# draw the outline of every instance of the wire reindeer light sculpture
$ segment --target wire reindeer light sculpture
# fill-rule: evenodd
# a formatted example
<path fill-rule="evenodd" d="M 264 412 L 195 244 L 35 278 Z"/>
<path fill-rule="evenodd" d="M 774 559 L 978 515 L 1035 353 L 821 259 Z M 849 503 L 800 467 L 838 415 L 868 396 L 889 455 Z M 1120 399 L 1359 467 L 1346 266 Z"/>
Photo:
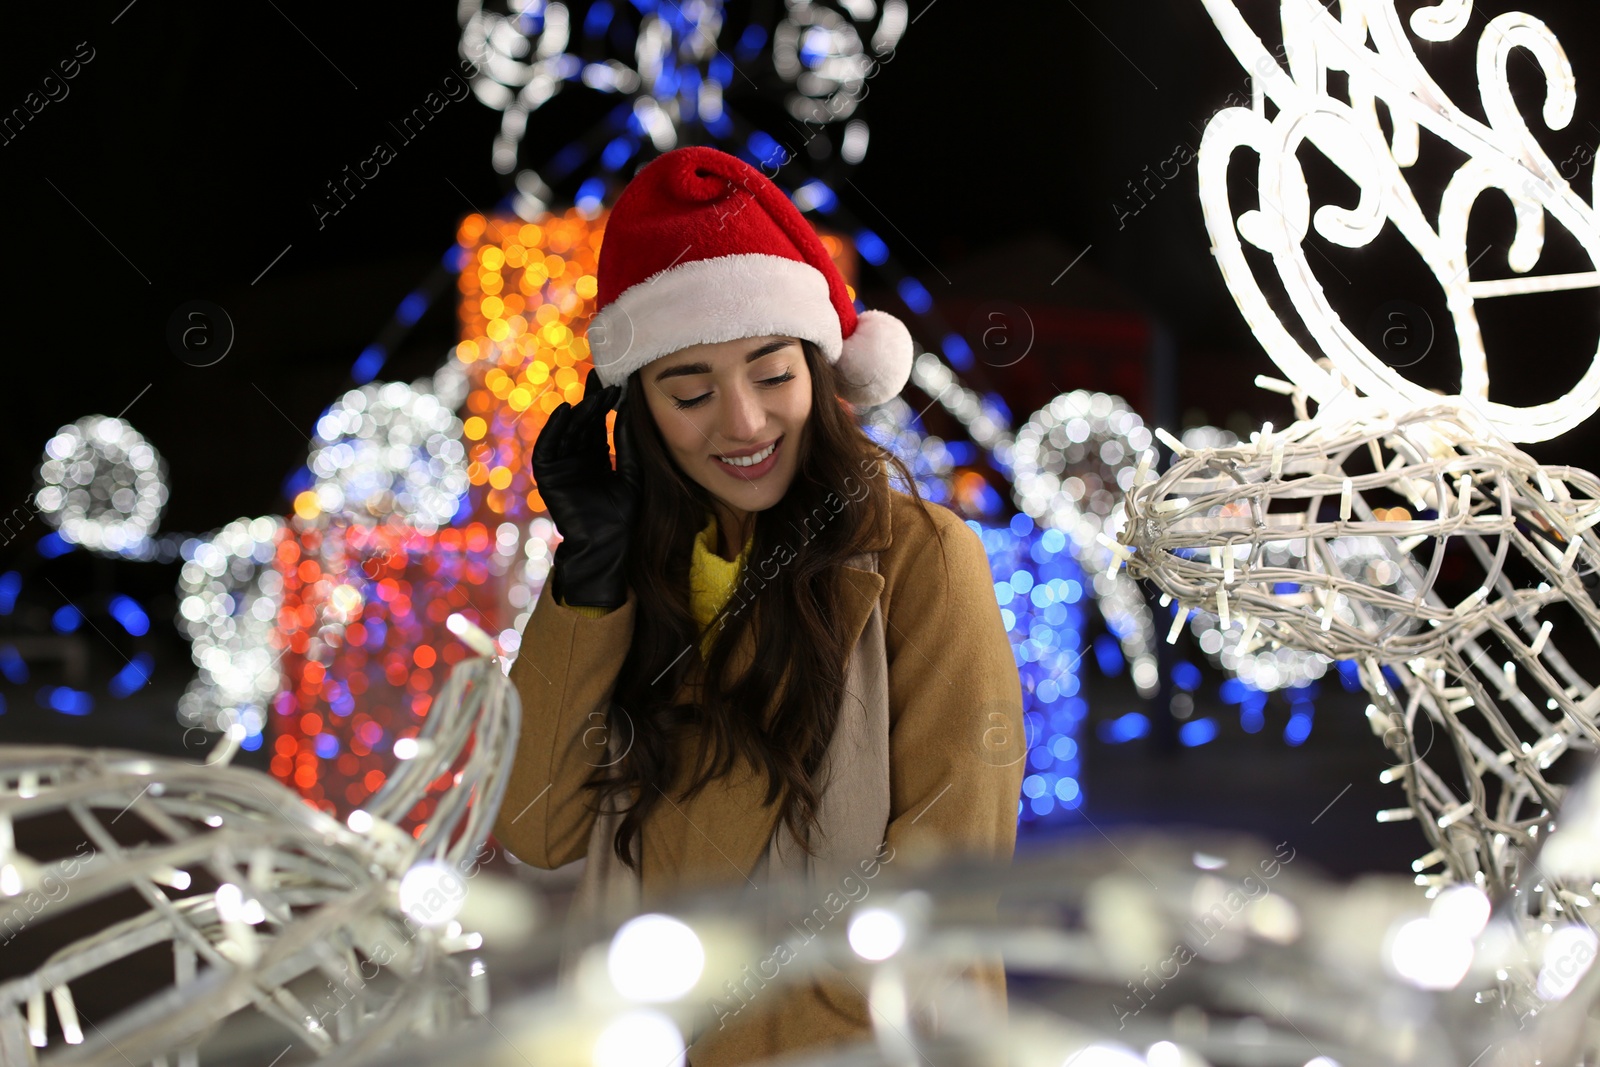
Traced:
<path fill-rule="evenodd" d="M 1505 73 L 1513 49 L 1529 52 L 1545 78 L 1544 123 L 1555 130 L 1571 121 L 1576 96 L 1571 67 L 1553 32 L 1528 14 L 1513 12 L 1490 18 L 1477 43 L 1477 70 L 1486 124 L 1458 109 L 1418 62 L 1392 0 L 1346 0 L 1335 14 L 1303 0 L 1281 3 L 1286 71 L 1229 0 L 1203 0 L 1228 45 L 1253 78 L 1254 106 L 1220 111 L 1204 132 L 1198 166 L 1202 206 L 1220 268 L 1253 331 L 1289 380 L 1256 379 L 1294 402 L 1296 421 L 1278 432 L 1269 424 L 1237 447 L 1190 450 L 1160 430 L 1176 459 L 1158 476 L 1145 456 L 1127 500 L 1128 522 L 1113 553 L 1179 605 L 1173 635 L 1192 609 L 1214 612 L 1245 649 L 1283 646 L 1355 662 L 1371 702 L 1368 718 L 1398 762 L 1381 776 L 1404 784 L 1409 804 L 1377 815 L 1381 821 L 1416 817 L 1433 849 L 1412 864 L 1431 894 L 1452 883 L 1475 883 L 1535 926 L 1594 920 L 1600 871 L 1544 869 L 1536 854 L 1581 758 L 1598 747 L 1600 616 L 1594 593 L 1600 565 L 1600 478 L 1582 469 L 1541 465 L 1517 445 L 1551 438 L 1585 421 L 1600 404 L 1600 360 L 1563 397 L 1520 409 L 1490 400 L 1488 365 L 1474 307 L 1476 300 L 1600 285 L 1600 273 L 1529 275 L 1540 259 L 1547 211 L 1600 265 L 1600 229 L 1591 206 L 1568 185 L 1516 111 Z M 1461 390 L 1446 397 L 1407 379 L 1348 330 L 1328 301 L 1304 252 L 1310 226 L 1329 242 L 1357 249 L 1373 242 L 1391 221 L 1422 257 L 1445 292 L 1461 356 Z M 1507 262 L 1517 277 L 1476 279 L 1465 247 L 1468 216 L 1479 195 L 1493 189 L 1511 201 L 1517 225 Z M 1417 159 L 1421 129 L 1468 157 L 1447 181 L 1435 223 L 1428 221 L 1404 173 Z M 1297 151 L 1320 151 L 1361 189 L 1357 205 L 1312 207 Z M 1409 31 L 1427 42 L 1451 42 L 1470 24 L 1471 0 L 1451 0 L 1414 11 Z M 1237 212 L 1227 189 L 1229 161 L 1241 147 L 1259 153 L 1259 207 Z M 1246 258 L 1243 241 L 1268 254 L 1297 322 L 1281 321 Z M 1535 968 L 1510 975 L 1505 1000 L 1538 1007 Z M 1347 77 L 1348 100 L 1329 94 L 1330 71 Z"/>
<path fill-rule="evenodd" d="M 482 964 L 455 956 L 482 944 L 455 921 L 504 790 L 519 729 L 520 705 L 488 637 L 457 616 L 450 627 L 481 654 L 457 664 L 418 737 L 397 743 L 398 765 L 369 804 L 343 825 L 262 772 L 228 765 L 244 729 L 236 723 L 205 765 L 132 753 L 60 747 L 0 746 L 0 925 L 6 937 L 60 938 L 51 922 L 74 908 L 130 891 L 144 904 L 142 912 L 61 944 L 33 971 L 0 983 L 0 1063 L 199 1065 L 199 1050 L 225 1020 L 251 1007 L 315 1051 L 384 1049 L 403 1036 L 441 1033 L 487 1007 Z M 149 949 L 166 945 L 173 957 L 173 984 L 96 1023 L 80 1017 L 72 984 Z M 58 839 L 64 819 L 84 835 L 81 848 L 48 861 L 31 856 L 18 842 Z M 430 791 L 437 807 L 413 837 L 398 826 Z"/>
<path fill-rule="evenodd" d="M 1326 411 L 1248 447 L 1191 451 L 1130 496 L 1131 572 L 1149 578 L 1180 605 L 1179 618 L 1202 606 L 1238 630 L 1245 650 L 1276 643 L 1356 662 L 1373 704 L 1369 716 L 1402 764 L 1386 773 L 1401 780 L 1434 848 L 1418 869 L 1444 863 L 1452 880 L 1475 881 L 1502 892 L 1516 884 L 1521 852 L 1531 848 L 1561 793 L 1543 774 L 1567 749 L 1595 750 L 1595 690 L 1562 651 L 1600 638 L 1600 616 L 1583 578 L 1600 560 L 1594 537 L 1573 530 L 1600 506 L 1600 478 L 1573 468 L 1543 468 L 1508 443 L 1497 443 L 1461 409 L 1443 405 L 1393 417 L 1372 408 L 1337 421 Z M 1465 545 L 1481 577 L 1454 603 L 1442 593 L 1438 578 L 1452 540 Z M 1390 500 L 1405 501 L 1435 517 L 1388 519 Z M 1356 538 L 1375 540 L 1383 552 L 1360 556 L 1338 551 Z M 1298 541 L 1287 565 L 1272 565 L 1267 549 Z M 1434 766 L 1453 756 L 1462 772 L 1453 783 Z"/>

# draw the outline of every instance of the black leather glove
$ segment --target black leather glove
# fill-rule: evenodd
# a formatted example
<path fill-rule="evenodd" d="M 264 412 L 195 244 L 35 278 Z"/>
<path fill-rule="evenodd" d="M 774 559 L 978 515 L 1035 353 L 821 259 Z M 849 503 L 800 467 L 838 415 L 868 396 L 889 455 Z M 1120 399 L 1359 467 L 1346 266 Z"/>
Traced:
<path fill-rule="evenodd" d="M 626 432 L 626 411 L 619 407 L 614 432 L 618 468 L 612 469 L 606 435 L 605 414 L 617 405 L 622 386 L 603 387 L 596 371 L 591 370 L 578 405 L 562 404 L 551 413 L 534 446 L 531 459 L 534 481 L 562 538 L 553 557 L 550 590 L 561 604 L 615 609 L 627 600 L 626 559 L 640 491 L 639 468 Z"/>

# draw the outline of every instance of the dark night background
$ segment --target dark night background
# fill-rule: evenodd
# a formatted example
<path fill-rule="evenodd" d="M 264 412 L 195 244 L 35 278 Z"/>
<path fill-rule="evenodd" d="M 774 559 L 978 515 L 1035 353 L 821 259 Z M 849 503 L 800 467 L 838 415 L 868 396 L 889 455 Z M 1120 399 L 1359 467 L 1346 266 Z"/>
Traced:
<path fill-rule="evenodd" d="M 319 224 L 311 204 L 405 114 L 456 67 L 458 30 L 453 3 L 350 6 L 275 0 L 234 5 L 120 0 L 8 8 L 0 108 L 9 112 L 84 41 L 94 50 L 62 101 L 51 103 L 0 146 L 9 207 L 0 222 L 9 261 L 4 389 L 0 389 L 0 514 L 27 503 L 43 444 L 61 426 L 89 413 L 124 415 L 167 459 L 171 495 L 161 529 L 204 533 L 238 517 L 285 512 L 284 478 L 303 461 L 315 417 L 352 382 L 351 365 L 448 249 L 461 215 L 492 209 L 507 187 L 488 161 L 499 115 L 470 98 L 449 105 L 342 211 Z M 847 182 L 829 178 L 850 214 L 879 233 L 959 327 L 976 302 L 1010 298 L 1046 322 L 1082 323 L 1095 313 L 1120 312 L 1172 343 L 1173 365 L 1104 366 L 1062 341 L 1044 345 L 1017 371 L 987 369 L 973 384 L 1003 393 L 1019 423 L 1058 388 L 1120 386 L 1145 417 L 1175 430 L 1197 421 L 1242 427 L 1289 420 L 1280 398 L 1252 387 L 1254 374 L 1277 372 L 1250 335 L 1210 255 L 1191 163 L 1133 212 L 1130 185 L 1200 138 L 1206 119 L 1249 84 L 1197 0 L 979 5 L 966 0 L 911 0 L 912 23 L 862 105 L 872 145 Z M 1134 819 L 1205 822 L 1288 838 L 1315 861 L 1339 870 L 1397 869 L 1422 850 L 1414 826 L 1376 826 L 1371 812 L 1404 803 L 1399 788 L 1376 784 L 1386 754 L 1330 673 L 1310 742 L 1291 749 L 1279 737 L 1286 709 L 1274 703 L 1262 735 L 1231 728 L 1205 748 L 1164 753 L 1145 741 L 1108 749 L 1085 732 L 1086 811 L 1100 830 Z M 70 556 L 45 564 L 31 547 L 48 530 L 37 519 L 0 549 L 0 568 L 28 575 L 21 605 L 0 631 L 110 585 L 143 599 L 157 623 L 145 645 L 160 650 L 155 682 L 141 694 L 72 720 L 37 707 L 30 687 L 5 686 L 0 738 L 181 750 L 172 707 L 192 668 L 172 620 L 177 567 Z M 1565 392 L 1593 358 L 1597 327 L 1593 289 L 1480 304 L 1499 399 L 1526 403 Z M 1391 228 L 1375 246 L 1352 251 L 1309 240 L 1328 260 L 1322 284 L 1354 330 L 1396 299 L 1424 308 L 1442 332 L 1417 377 L 1450 387 L 1454 344 L 1438 286 Z M 1512 87 L 1552 160 L 1583 160 L 1580 189 L 1587 194 L 1600 124 L 1600 24 L 1589 1 L 1523 0 L 1561 39 L 1577 72 L 1578 116 L 1553 134 L 1537 122 L 1542 84 L 1533 63 L 1513 60 Z M 232 351 L 216 366 L 193 367 L 175 357 L 164 339 L 171 312 L 193 298 L 224 306 L 238 331 Z M 457 334 L 448 290 L 398 344 L 378 377 L 408 380 L 434 370 Z M 1471 29 L 1455 42 L 1418 50 L 1454 101 L 1481 118 L 1471 84 L 1473 51 L 1484 20 L 1512 5 L 1480 4 Z M 595 117 L 578 92 L 531 116 L 523 160 L 538 165 Z M 1473 277 L 1504 277 L 1510 207 L 1491 194 L 1475 210 L 1468 248 L 1495 245 Z M 1594 424 L 1530 449 L 1541 460 L 1593 467 Z M 1459 159 L 1426 140 L 1414 177 L 1427 203 Z M 1591 269 L 1570 237 L 1551 222 L 1540 272 Z M 1130 688 L 1091 679 L 1091 713 L 1098 721 L 1134 706 Z M 1314 203 L 1353 201 L 1347 179 L 1308 160 Z M 1269 44 L 1277 44 L 1276 3 L 1240 4 Z M 94 680 L 121 665 L 108 638 L 91 642 Z M 868 305 L 905 310 L 867 281 Z"/>

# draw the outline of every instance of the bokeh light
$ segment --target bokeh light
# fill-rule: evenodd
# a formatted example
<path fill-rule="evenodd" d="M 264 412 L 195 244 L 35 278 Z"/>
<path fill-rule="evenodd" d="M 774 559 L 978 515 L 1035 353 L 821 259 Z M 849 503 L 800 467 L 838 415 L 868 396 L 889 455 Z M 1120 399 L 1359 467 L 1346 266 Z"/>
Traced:
<path fill-rule="evenodd" d="M 271 566 L 286 530 L 282 520 L 271 516 L 234 520 L 207 539 L 190 539 L 182 545 L 177 626 L 191 639 L 191 655 L 199 671 L 179 700 L 178 719 L 184 725 L 221 733 L 236 723 L 244 726 L 243 748 L 258 749 L 271 697 L 281 686 L 278 614 L 283 577 Z"/>
<path fill-rule="evenodd" d="M 286 683 L 273 700 L 271 773 L 320 807 L 343 819 L 380 789 L 393 765 L 395 740 L 417 736 L 448 671 L 469 652 L 445 627 L 449 615 L 458 611 L 491 633 L 498 629 L 503 580 L 513 561 L 484 525 L 474 522 L 433 532 L 392 524 L 369 526 L 340 524 L 324 518 L 312 521 L 296 518 L 278 544 L 272 563 L 281 586 L 277 633 L 284 646 L 281 669 Z M 449 784 L 446 775 L 402 824 L 412 832 L 429 817 L 435 794 Z"/>
<path fill-rule="evenodd" d="M 394 381 L 350 390 L 319 418 L 308 465 L 316 480 L 313 487 L 296 500 L 296 512 L 306 519 L 325 512 L 355 523 L 394 522 L 427 532 L 449 523 L 459 509 L 467 483 L 461 423 L 434 393 Z"/>
<path fill-rule="evenodd" d="M 42 518 L 55 527 L 66 542 L 107 553 L 145 558 L 155 556 L 149 537 L 155 531 L 168 497 L 165 463 L 157 451 L 130 424 L 118 418 L 90 414 L 62 428 L 46 444 L 45 457 L 37 472 L 41 487 L 34 498 Z"/>
<path fill-rule="evenodd" d="M 1120 497 L 1134 483 L 1137 457 L 1152 445 L 1151 431 L 1122 398 L 1102 393 L 1079 390 L 1059 395 L 1032 416 L 1017 432 L 1013 453 L 1014 497 L 1019 508 L 1042 526 L 1066 533 L 1070 552 L 1091 579 L 1097 605 L 1108 629 L 1119 641 L 1121 658 L 1131 665 L 1131 677 L 1140 695 L 1153 696 L 1159 682 L 1152 615 L 1137 584 L 1120 572 L 1108 569 L 1111 555 L 1102 538 L 1113 538 L 1125 521 Z M 1096 658 L 1110 662 L 1109 653 Z"/>
<path fill-rule="evenodd" d="M 967 521 L 983 541 L 994 577 L 996 596 L 1022 681 L 1027 770 L 1017 812 L 1022 823 L 1069 818 L 1083 803 L 1079 737 L 1089 709 L 1080 691 L 1079 666 L 1082 660 L 1086 581 L 1062 531 L 1036 528 L 1028 515 L 1017 515 L 1007 527 L 985 527 L 972 520 Z"/>

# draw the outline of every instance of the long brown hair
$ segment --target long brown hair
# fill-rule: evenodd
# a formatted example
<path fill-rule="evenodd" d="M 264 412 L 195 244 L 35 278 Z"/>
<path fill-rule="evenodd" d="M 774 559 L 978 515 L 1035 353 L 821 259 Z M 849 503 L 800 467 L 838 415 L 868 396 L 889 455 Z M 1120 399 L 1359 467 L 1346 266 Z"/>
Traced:
<path fill-rule="evenodd" d="M 594 771 L 585 786 L 602 798 L 621 797 L 622 818 L 612 845 L 621 861 L 632 867 L 632 844 L 678 770 L 672 728 L 687 712 L 700 725 L 702 742 L 685 800 L 732 769 L 736 752 L 767 777 L 766 805 L 783 796 L 780 817 L 806 851 L 820 796 L 811 782 L 837 723 L 850 647 L 834 623 L 846 601 L 840 565 L 866 543 L 876 513 L 890 509 L 889 467 L 919 505 L 923 499 L 906 464 L 867 435 L 838 395 L 835 371 L 810 341 L 801 342 L 812 379 L 812 400 L 796 476 L 780 502 L 757 514 L 748 561 L 771 559 L 782 545 L 784 562 L 748 601 L 736 592 L 708 624 L 715 637 L 701 673 L 700 702 L 689 709 L 672 704 L 691 666 L 686 647 L 699 651 L 702 636 L 690 607 L 689 572 L 694 539 L 706 525 L 713 499 L 703 487 L 683 473 L 669 454 L 643 397 L 640 371 L 631 375 L 619 418 L 628 419 L 629 443 L 637 450 L 641 473 L 640 530 L 631 540 L 626 574 L 637 601 L 633 638 L 606 711 L 608 730 L 626 747 L 623 757 Z M 754 629 L 754 656 L 742 676 L 724 684 L 730 657 L 746 627 Z M 855 483 L 865 483 L 869 493 L 840 509 L 824 503 Z M 836 511 L 810 538 L 795 546 L 789 534 Z M 762 721 L 781 679 L 789 680 L 769 722 Z M 933 519 L 918 507 L 923 519 L 937 532 Z"/>

